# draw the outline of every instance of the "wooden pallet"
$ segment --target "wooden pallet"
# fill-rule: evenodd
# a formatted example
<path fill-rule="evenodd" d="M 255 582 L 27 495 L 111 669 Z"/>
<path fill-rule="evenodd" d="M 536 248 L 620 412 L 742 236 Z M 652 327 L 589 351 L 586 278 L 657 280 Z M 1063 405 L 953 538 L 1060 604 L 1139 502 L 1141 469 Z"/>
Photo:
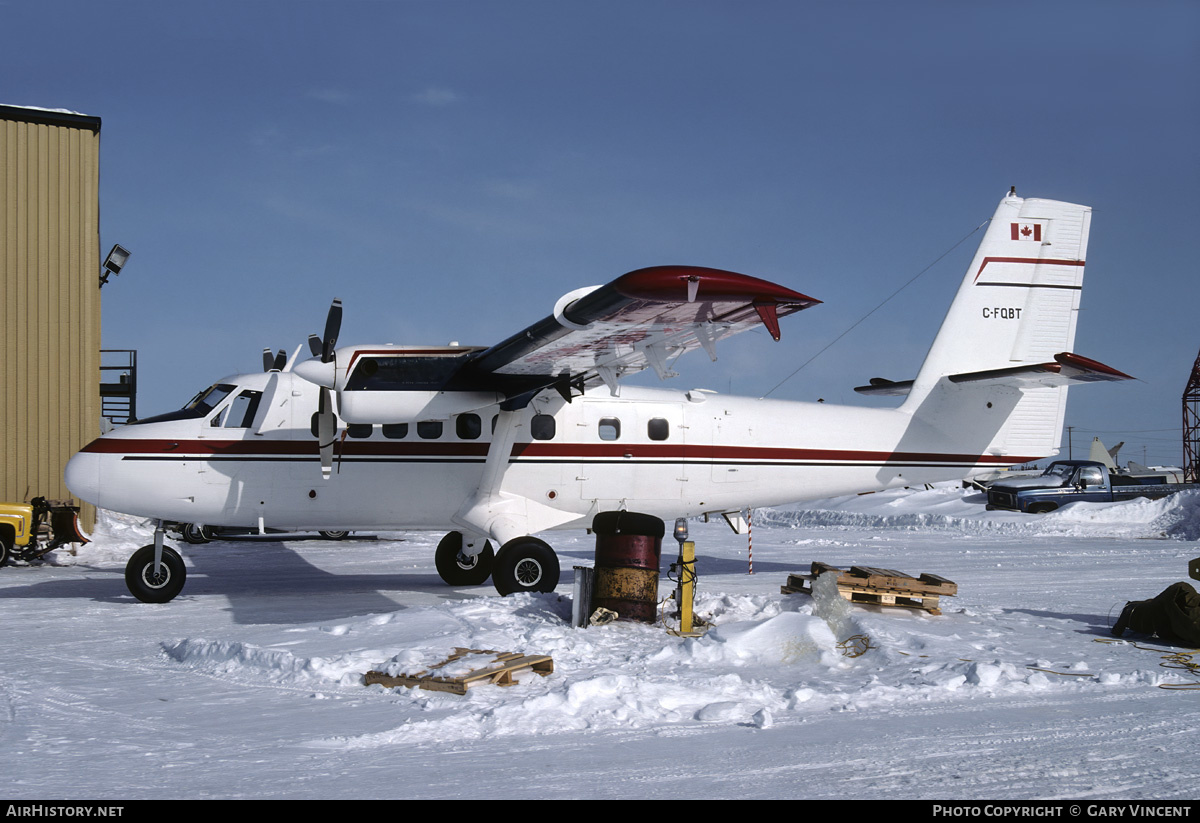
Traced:
<path fill-rule="evenodd" d="M 516 685 L 515 675 L 528 670 L 545 677 L 554 671 L 552 658 L 547 655 L 523 655 L 518 653 L 468 649 L 459 647 L 446 659 L 416 674 L 389 675 L 378 671 L 368 671 L 364 677 L 365 685 L 379 684 L 390 688 L 395 686 L 416 687 L 427 690 L 442 691 L 462 695 L 473 686 L 489 684 L 503 687 Z M 471 655 L 492 656 L 492 661 L 458 676 L 438 674 L 437 670 L 464 659 Z"/>
<path fill-rule="evenodd" d="M 787 585 L 781 588 L 782 593 L 812 594 L 811 584 L 821 574 L 836 573 L 839 594 L 848 601 L 858 604 L 919 609 L 938 616 L 942 613 L 939 607 L 940 597 L 957 595 L 957 587 L 955 583 L 937 575 L 925 573 L 916 578 L 894 570 L 855 566 L 848 571 L 819 562 L 813 562 L 810 574 L 790 574 Z"/>

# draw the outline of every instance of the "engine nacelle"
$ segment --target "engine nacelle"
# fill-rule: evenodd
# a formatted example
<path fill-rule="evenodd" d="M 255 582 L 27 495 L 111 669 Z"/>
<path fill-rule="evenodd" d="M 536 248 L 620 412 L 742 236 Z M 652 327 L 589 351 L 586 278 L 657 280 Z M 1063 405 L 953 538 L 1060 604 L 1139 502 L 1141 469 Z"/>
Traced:
<path fill-rule="evenodd" d="M 394 424 L 444 419 L 501 402 L 505 395 L 496 391 L 460 390 L 454 385 L 456 376 L 470 356 L 481 349 L 470 347 L 422 347 L 374 345 L 345 347 L 337 350 L 332 360 L 325 362 L 315 358 L 296 365 L 293 371 L 304 380 L 337 391 L 339 416 L 348 423 Z"/>
<path fill-rule="evenodd" d="M 426 391 L 420 390 L 386 391 L 343 390 L 338 392 L 338 411 L 341 418 L 348 423 L 394 424 L 446 419 L 457 414 L 468 412 L 499 403 L 504 397 L 498 393 L 470 391 Z"/>

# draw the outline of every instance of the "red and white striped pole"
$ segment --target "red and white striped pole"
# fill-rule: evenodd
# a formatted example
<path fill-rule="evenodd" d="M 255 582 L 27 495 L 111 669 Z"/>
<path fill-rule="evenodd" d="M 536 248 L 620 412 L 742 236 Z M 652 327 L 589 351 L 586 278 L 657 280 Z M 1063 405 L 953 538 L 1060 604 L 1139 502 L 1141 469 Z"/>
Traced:
<path fill-rule="evenodd" d="M 752 509 L 747 509 L 748 543 L 748 574 L 753 575 L 752 547 Z"/>

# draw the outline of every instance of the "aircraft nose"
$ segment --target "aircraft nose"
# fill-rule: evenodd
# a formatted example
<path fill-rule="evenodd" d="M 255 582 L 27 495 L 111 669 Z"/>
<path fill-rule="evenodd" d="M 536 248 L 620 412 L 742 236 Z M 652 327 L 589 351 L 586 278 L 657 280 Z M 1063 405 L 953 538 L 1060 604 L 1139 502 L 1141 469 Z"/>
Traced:
<path fill-rule="evenodd" d="M 94 505 L 102 507 L 100 496 L 101 485 L 100 478 L 100 454 L 84 451 L 80 451 L 69 460 L 64 470 L 64 483 L 73 495 L 78 498 Z"/>

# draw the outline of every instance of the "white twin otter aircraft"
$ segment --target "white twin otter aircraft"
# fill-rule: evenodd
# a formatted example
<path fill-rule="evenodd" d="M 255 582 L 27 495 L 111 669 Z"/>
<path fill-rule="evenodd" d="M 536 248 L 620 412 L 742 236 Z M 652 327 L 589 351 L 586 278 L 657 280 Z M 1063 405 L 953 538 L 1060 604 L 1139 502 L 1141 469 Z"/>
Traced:
<path fill-rule="evenodd" d="M 911 381 L 874 380 L 857 391 L 905 397 L 895 409 L 742 398 L 709 392 L 620 387 L 621 378 L 646 368 L 670 378 L 672 358 L 699 347 L 714 359 L 718 341 L 761 324 L 778 341 L 779 319 L 820 302 L 785 287 L 733 272 L 671 265 L 634 271 L 606 285 L 572 291 L 557 302 L 551 315 L 492 347 L 336 346 L 342 306 L 334 300 L 323 339 L 309 338 L 315 357 L 300 363 L 268 358 L 266 372 L 228 377 L 201 393 L 183 409 L 116 429 L 89 444 L 69 461 L 64 478 L 73 494 L 104 509 L 157 519 L 155 542 L 135 552 L 126 569 L 129 591 L 145 602 L 168 602 L 184 587 L 185 563 L 163 540 L 162 521 L 264 529 L 398 529 L 447 531 L 436 551 L 437 570 L 449 585 L 479 585 L 491 577 L 499 593 L 554 590 L 560 576 L 557 556 L 536 532 L 590 527 L 597 512 L 628 509 L 669 520 L 710 513 L 735 517 L 743 509 L 960 478 L 1057 454 L 1069 383 L 1128 379 L 1128 375 L 1072 353 L 1091 216 L 1090 207 L 1039 199 L 1021 199 L 1012 192 L 1002 200 L 921 369 Z"/>

